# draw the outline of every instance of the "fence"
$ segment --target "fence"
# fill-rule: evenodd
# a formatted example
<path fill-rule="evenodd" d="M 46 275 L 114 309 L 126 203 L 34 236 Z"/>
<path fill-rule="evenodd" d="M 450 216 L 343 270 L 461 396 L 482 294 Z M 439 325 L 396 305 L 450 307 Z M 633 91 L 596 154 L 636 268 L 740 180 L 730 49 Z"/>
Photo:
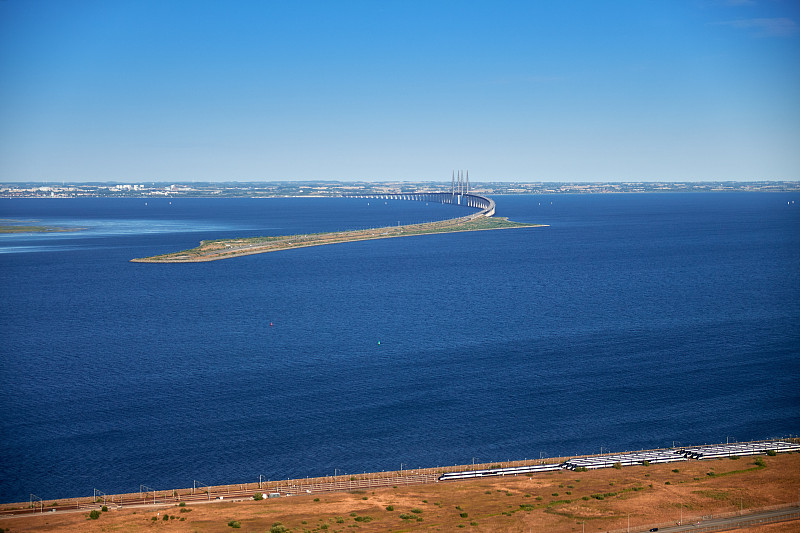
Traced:
<path fill-rule="evenodd" d="M 346 474 L 300 479 L 275 480 L 203 487 L 198 491 L 192 488 L 159 490 L 150 489 L 146 492 L 109 495 L 102 498 L 90 497 L 37 501 L 36 508 L 43 512 L 54 509 L 95 509 L 105 505 L 109 507 L 162 504 L 169 505 L 177 502 L 251 497 L 256 492 L 277 492 L 283 494 L 341 492 L 374 488 L 436 482 L 441 473 L 547 464 L 559 464 L 579 456 L 485 462 L 462 465 L 443 466 L 357 474 Z M 28 502 L 0 506 L 0 513 L 32 507 Z M 666 449 L 637 450 L 637 453 L 658 452 Z M 601 454 L 581 455 L 586 458 L 603 456 Z M 797 437 L 782 440 L 798 443 Z M 768 441 L 750 441 L 755 443 Z"/>

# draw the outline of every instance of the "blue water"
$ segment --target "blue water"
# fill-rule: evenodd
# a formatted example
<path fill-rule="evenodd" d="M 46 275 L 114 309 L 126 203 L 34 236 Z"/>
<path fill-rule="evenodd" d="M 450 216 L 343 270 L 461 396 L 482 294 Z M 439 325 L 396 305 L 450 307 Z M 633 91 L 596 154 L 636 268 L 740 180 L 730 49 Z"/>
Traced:
<path fill-rule="evenodd" d="M 462 215 L 465 208 L 422 203 L 340 199 L 0 199 L 0 219 L 88 228 L 76 233 L 0 235 L 0 501 L 26 501 L 31 493 L 48 498 L 137 491 L 140 483 L 159 490 L 191 486 L 195 479 L 207 485 L 309 476 L 465 463 L 632 449 L 786 436 L 800 431 L 800 196 L 786 193 L 497 196 L 497 215 L 550 227 L 414 237 L 316 247 L 199 264 L 136 264 L 127 260 L 191 247 L 204 238 L 303 233 L 410 223 Z"/>

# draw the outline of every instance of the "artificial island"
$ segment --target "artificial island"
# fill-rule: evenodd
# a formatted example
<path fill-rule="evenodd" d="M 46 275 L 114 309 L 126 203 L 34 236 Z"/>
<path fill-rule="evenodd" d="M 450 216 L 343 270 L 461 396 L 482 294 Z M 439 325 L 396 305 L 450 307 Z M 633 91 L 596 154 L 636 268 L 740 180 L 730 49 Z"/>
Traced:
<path fill-rule="evenodd" d="M 0 222 L 0 233 L 44 233 L 67 232 L 83 231 L 85 228 L 64 227 L 37 225 L 26 225 L 19 223 L 10 223 Z"/>
<path fill-rule="evenodd" d="M 495 218 L 495 202 L 490 198 L 470 193 L 468 176 L 459 173 L 457 179 L 454 174 L 451 192 L 428 192 L 397 194 L 348 195 L 353 198 L 368 198 L 388 200 L 407 200 L 454 204 L 479 210 L 466 216 L 441 221 L 358 230 L 282 236 L 272 236 L 202 241 L 198 248 L 143 258 L 134 258 L 131 262 L 167 263 L 203 262 L 303 247 L 368 240 L 442 233 L 533 227 L 540 227 L 544 225 L 513 222 L 505 218 Z"/>

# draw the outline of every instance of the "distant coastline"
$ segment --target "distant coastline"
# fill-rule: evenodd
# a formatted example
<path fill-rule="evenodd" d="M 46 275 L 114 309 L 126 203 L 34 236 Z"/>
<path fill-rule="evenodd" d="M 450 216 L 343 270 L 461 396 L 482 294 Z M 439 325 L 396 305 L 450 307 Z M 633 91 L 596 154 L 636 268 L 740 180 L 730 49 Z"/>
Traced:
<path fill-rule="evenodd" d="M 448 182 L 415 181 L 353 182 L 318 181 L 228 182 L 144 182 L 122 183 L 113 181 L 85 183 L 77 182 L 11 182 L 0 184 L 0 198 L 81 198 L 98 197 L 161 198 L 236 197 L 246 198 L 335 197 L 370 194 L 402 194 L 410 192 L 451 192 L 452 183 Z M 481 195 L 637 193 L 694 192 L 800 192 L 800 180 L 765 180 L 761 181 L 686 181 L 664 182 L 541 182 L 503 181 L 472 182 L 470 192 Z"/>

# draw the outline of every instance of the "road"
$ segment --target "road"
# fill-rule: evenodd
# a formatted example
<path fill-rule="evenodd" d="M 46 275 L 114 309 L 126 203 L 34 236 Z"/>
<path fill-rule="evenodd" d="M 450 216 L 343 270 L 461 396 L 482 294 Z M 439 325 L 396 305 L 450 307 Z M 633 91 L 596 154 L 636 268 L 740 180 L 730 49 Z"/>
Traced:
<path fill-rule="evenodd" d="M 800 507 L 795 506 L 783 509 L 756 512 L 743 514 L 739 516 L 726 517 L 722 518 L 710 518 L 685 524 L 659 528 L 659 533 L 667 533 L 690 532 L 698 533 L 730 530 L 758 525 L 765 523 L 776 522 L 787 520 L 800 520 Z M 639 531 L 649 531 L 646 529 Z"/>

